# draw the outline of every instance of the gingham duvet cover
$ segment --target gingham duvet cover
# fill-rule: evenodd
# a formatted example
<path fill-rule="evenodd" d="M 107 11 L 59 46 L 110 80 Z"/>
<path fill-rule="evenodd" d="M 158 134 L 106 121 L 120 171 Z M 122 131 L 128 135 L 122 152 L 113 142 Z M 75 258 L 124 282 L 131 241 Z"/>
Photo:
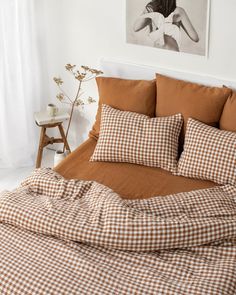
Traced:
<path fill-rule="evenodd" d="M 38 169 L 14 192 L 5 192 L 0 195 L 0 294 L 15 295 L 39 295 L 105 294 L 162 294 L 166 295 L 191 294 L 236 294 L 236 187 L 228 185 L 219 187 L 138 201 L 130 201 L 124 200 L 110 189 L 102 185 L 92 181 L 66 180 L 50 169 Z"/>

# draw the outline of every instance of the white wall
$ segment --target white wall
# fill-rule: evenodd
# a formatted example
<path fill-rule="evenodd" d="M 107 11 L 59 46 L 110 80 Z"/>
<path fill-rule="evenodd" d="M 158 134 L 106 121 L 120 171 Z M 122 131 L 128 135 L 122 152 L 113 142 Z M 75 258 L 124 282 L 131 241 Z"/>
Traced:
<path fill-rule="evenodd" d="M 127 44 L 125 40 L 126 33 L 125 28 L 126 17 L 125 12 L 126 4 L 126 0 L 42 0 L 37 2 L 37 11 L 40 22 L 40 44 L 45 87 L 44 92 L 50 102 L 54 99 L 56 92 L 56 88 L 51 80 L 53 76 L 58 75 L 65 77 L 69 89 L 73 90 L 73 85 L 72 80 L 68 79 L 63 67 L 66 63 L 85 64 L 95 67 L 100 57 L 114 58 L 130 62 L 193 72 L 198 73 L 202 73 L 223 79 L 236 80 L 236 27 L 234 22 L 236 9 L 236 0 L 211 0 L 210 36 L 209 59 L 202 57 L 186 54 L 180 54 L 168 51 L 158 49 Z M 76 146 L 86 138 L 96 112 L 95 106 L 87 108 L 77 116 L 75 121 L 71 139 Z M 96 94 L 95 83 L 89 86 L 89 94 Z"/>

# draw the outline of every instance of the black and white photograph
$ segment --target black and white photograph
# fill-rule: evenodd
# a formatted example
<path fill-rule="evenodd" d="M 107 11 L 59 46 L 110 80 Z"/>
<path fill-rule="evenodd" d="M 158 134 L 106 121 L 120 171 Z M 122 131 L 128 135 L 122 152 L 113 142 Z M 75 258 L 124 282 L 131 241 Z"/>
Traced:
<path fill-rule="evenodd" d="M 209 10 L 210 0 L 200 0 L 196 1 L 192 0 L 126 0 L 126 34 L 127 42 L 132 44 L 141 45 L 157 48 L 205 56 L 207 55 L 208 47 L 209 15 Z"/>

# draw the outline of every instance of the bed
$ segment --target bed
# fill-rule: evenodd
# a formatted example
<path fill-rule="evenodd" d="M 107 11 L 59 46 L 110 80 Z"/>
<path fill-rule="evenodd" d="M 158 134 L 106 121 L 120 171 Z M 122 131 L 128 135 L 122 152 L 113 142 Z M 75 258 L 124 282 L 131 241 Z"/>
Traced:
<path fill-rule="evenodd" d="M 119 163 L 88 162 L 95 148 L 97 140 L 90 138 L 79 147 L 69 156 L 65 162 L 58 166 L 55 170 L 66 178 L 74 178 L 86 180 L 94 180 L 110 187 L 124 198 L 133 199 L 138 199 L 149 198 L 157 195 L 162 196 L 215 186 L 214 182 L 208 181 L 203 181 L 179 176 L 175 176 L 168 172 L 162 169 L 155 169 L 138 165 Z M 160 67 L 144 66 L 128 63 L 121 62 L 117 60 L 102 58 L 100 61 L 100 67 L 107 77 L 116 77 L 126 79 L 153 79 L 156 72 L 177 78 L 207 85 L 217 85 L 215 86 L 226 85 L 229 87 L 236 88 L 236 81 L 220 80 L 210 76 L 206 76 L 185 72 L 179 72 L 169 69 L 164 69 Z"/>
<path fill-rule="evenodd" d="M 233 179 L 231 183 L 219 185 L 215 182 L 176 175 L 163 169 L 128 163 L 115 163 L 90 160 L 98 144 L 97 139 L 90 137 L 53 170 L 47 168 L 35 170 L 22 184 L 18 189 L 12 192 L 3 192 L 0 196 L 0 294 L 9 295 L 24 295 L 117 294 L 152 294 L 175 295 L 236 294 L 236 186 Z M 234 86 L 234 82 L 220 81 L 212 78 L 135 65 L 130 65 L 102 59 L 101 66 L 106 75 L 124 78 L 152 78 L 155 72 L 210 85 L 223 85 Z M 235 136 L 231 131 L 229 140 Z"/>
<path fill-rule="evenodd" d="M 188 192 L 194 190 L 208 188 L 216 185 L 212 182 L 193 179 L 172 175 L 171 173 L 159 168 L 152 168 L 139 165 L 123 163 L 115 163 L 93 162 L 88 161 L 92 155 L 96 145 L 97 140 L 90 138 L 84 143 L 67 158 L 65 162 L 61 163 L 55 170 L 56 171 L 67 179 L 72 179 L 93 180 L 103 184 L 109 187 L 126 199 L 140 199 L 149 198 L 155 196 L 163 196 L 183 192 Z"/>

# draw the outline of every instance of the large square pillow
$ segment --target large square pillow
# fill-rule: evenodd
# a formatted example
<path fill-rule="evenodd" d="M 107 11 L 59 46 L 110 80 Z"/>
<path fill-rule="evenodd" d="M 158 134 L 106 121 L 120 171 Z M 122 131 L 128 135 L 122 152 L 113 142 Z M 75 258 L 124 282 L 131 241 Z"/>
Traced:
<path fill-rule="evenodd" d="M 172 172 L 177 172 L 178 142 L 179 135 L 182 125 L 182 117 L 180 113 L 170 117 L 156 118 L 151 118 L 147 116 L 132 112 L 122 111 L 118 110 L 106 105 L 102 106 L 101 128 L 99 138 L 93 155 L 92 156 L 91 161 L 125 162 L 130 163 L 153 167 L 159 167 Z"/>
<path fill-rule="evenodd" d="M 236 133 L 217 129 L 190 118 L 188 121 L 185 139 L 184 150 L 178 164 L 178 174 L 187 177 L 209 180 L 219 184 L 231 184 L 236 185 Z"/>
<path fill-rule="evenodd" d="M 224 87 L 221 88 L 217 87 L 209 87 L 197 84 L 171 78 L 158 74 L 157 73 L 156 80 L 157 91 L 156 110 L 156 116 L 170 116 L 180 112 L 184 119 L 183 128 L 180 139 L 180 151 L 183 145 L 187 122 L 190 117 L 200 121 L 211 126 L 218 127 L 224 105 L 227 99 L 231 94 L 232 91 L 228 88 Z"/>
<path fill-rule="evenodd" d="M 99 102 L 96 120 L 90 133 L 90 137 L 97 139 L 99 135 L 101 119 L 101 108 L 102 104 L 110 105 L 110 106 L 120 110 L 134 112 L 146 115 L 151 117 L 155 117 L 156 93 L 156 87 L 155 80 L 148 81 L 142 80 L 129 80 L 116 78 L 104 77 L 98 77 L 96 80 L 98 88 L 99 94 Z"/>
<path fill-rule="evenodd" d="M 220 119 L 220 129 L 229 131 L 236 132 L 236 92 L 233 92 L 231 96 L 227 100 L 223 110 L 223 112 Z"/>

